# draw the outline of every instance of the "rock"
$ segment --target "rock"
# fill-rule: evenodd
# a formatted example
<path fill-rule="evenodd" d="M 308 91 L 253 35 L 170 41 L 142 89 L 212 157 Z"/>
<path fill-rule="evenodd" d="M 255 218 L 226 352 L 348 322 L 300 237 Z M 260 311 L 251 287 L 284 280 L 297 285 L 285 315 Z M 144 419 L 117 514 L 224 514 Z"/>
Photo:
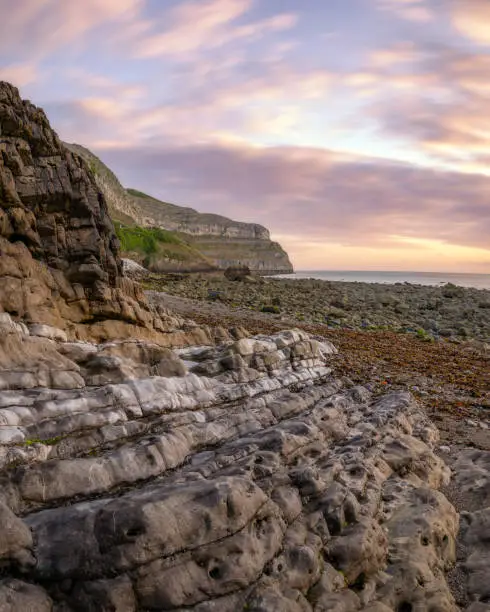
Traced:
<path fill-rule="evenodd" d="M 490 601 L 490 589 L 489 576 L 490 552 L 488 544 L 490 540 L 490 507 L 471 513 L 462 514 L 461 540 L 467 551 L 471 551 L 464 563 L 464 567 L 468 577 L 468 591 L 471 601 L 479 601 L 487 603 Z"/>
<path fill-rule="evenodd" d="M 86 385 L 80 389 L 61 390 L 50 387 L 2 391 L 0 404 L 0 481 L 5 525 L 10 525 L 3 539 L 4 579 L 16 579 L 15 568 L 20 567 L 30 595 L 41 610 L 52 604 L 42 588 L 47 587 L 56 605 L 71 610 L 118 609 L 132 611 L 141 609 L 206 610 L 269 610 L 376 609 L 440 605 L 456 610 L 443 572 L 454 560 L 457 513 L 437 488 L 447 483 L 449 470 L 433 452 L 438 433 L 409 394 L 395 393 L 375 399 L 365 387 L 335 379 L 327 363 L 336 349 L 297 330 L 228 341 L 219 346 L 181 348 L 176 353 L 150 342 L 122 340 L 98 344 L 60 343 L 15 332 L 6 337 L 17 338 L 19 350 L 39 341 L 52 352 L 47 380 L 54 380 L 57 369 L 65 372 L 68 354 Z M 425 588 L 416 585 L 423 574 Z"/>
<path fill-rule="evenodd" d="M 135 261 L 131 259 L 127 258 L 122 258 L 123 270 L 125 275 L 132 279 L 139 280 L 143 278 L 148 275 L 148 270 L 143 266 L 139 264 Z"/>
<path fill-rule="evenodd" d="M 243 281 L 251 276 L 250 268 L 247 266 L 230 266 L 224 271 L 224 275 L 227 280 L 232 281 Z"/>
<path fill-rule="evenodd" d="M 147 303 L 141 288 L 124 276 L 113 225 L 108 213 L 107 203 L 85 161 L 62 144 L 51 127 L 43 111 L 27 101 L 22 100 L 17 89 L 7 83 L 0 82 L 0 154 L 0 311 L 29 324 L 34 335 L 64 341 L 69 329 L 71 339 L 91 337 L 97 339 L 121 335 L 121 327 L 127 326 L 126 333 L 135 336 L 163 331 L 156 314 Z"/>
<path fill-rule="evenodd" d="M 16 579 L 5 579 L 0 581 L 0 610 L 3 612 L 17 612 L 21 611 L 49 612 L 53 612 L 53 605 L 51 600 L 45 591 L 41 588 L 21 581 Z"/>
<path fill-rule="evenodd" d="M 31 336 L 37 336 L 57 341 L 63 342 L 67 342 L 67 337 L 66 333 L 62 330 L 47 325 L 37 324 L 32 324 L 28 326 L 29 330 Z"/>
<path fill-rule="evenodd" d="M 34 558 L 32 554 L 33 543 L 31 532 L 21 519 L 17 518 L 7 506 L 0 502 L 0 523 L 2 527 L 0 534 L 0 566 L 9 565 L 15 565 L 25 569 L 35 564 Z"/>

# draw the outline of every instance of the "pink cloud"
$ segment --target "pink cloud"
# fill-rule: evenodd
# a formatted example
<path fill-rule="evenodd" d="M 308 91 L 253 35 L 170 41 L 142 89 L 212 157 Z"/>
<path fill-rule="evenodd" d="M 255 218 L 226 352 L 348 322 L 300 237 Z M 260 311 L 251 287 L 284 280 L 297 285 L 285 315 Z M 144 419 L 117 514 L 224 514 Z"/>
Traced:
<path fill-rule="evenodd" d="M 410 21 L 423 23 L 428 22 L 434 19 L 434 14 L 427 5 L 426 0 L 378 0 L 378 5 L 381 9 L 390 11 L 401 18 Z"/>
<path fill-rule="evenodd" d="M 125 20 L 135 17 L 143 4 L 143 0 L 85 0 L 81 2 L 75 2 L 64 0 L 19 0 L 15 2 L 8 0 L 0 0 L 0 13 L 7 18 L 0 20 L 0 50 L 11 53 L 15 50 L 19 53 L 49 52 L 65 44 L 73 42 L 88 31 L 107 22 Z"/>
<path fill-rule="evenodd" d="M 288 30 L 296 24 L 296 16 L 288 13 L 281 13 L 268 18 L 244 25 L 233 24 L 235 21 L 245 15 L 253 6 L 255 0 L 200 0 L 199 2 L 191 1 L 183 3 L 165 15 L 164 31 L 154 35 L 148 30 L 156 25 L 147 23 L 140 33 L 135 44 L 135 56 L 143 58 L 170 55 L 179 55 L 192 53 L 203 48 L 216 48 L 237 40 L 252 40 L 269 32 Z"/>
<path fill-rule="evenodd" d="M 8 81 L 18 87 L 22 87 L 35 81 L 39 76 L 38 69 L 34 63 L 18 63 L 16 64 L 12 64 L 0 67 L 0 80 Z"/>

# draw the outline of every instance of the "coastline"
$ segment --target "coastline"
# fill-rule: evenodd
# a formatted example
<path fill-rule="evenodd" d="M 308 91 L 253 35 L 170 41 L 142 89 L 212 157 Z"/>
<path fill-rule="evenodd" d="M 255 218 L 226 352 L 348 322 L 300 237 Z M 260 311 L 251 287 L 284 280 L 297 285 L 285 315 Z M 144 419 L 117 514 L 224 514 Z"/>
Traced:
<path fill-rule="evenodd" d="M 192 318 L 197 324 L 215 329 L 217 335 L 225 329 L 245 329 L 252 334 L 272 334 L 292 327 L 306 331 L 314 338 L 327 339 L 340 349 L 333 362 L 335 372 L 355 384 L 363 384 L 370 380 L 370 389 L 375 395 L 398 390 L 408 391 L 416 397 L 428 415 L 437 425 L 441 434 L 441 444 L 472 446 L 490 451 L 490 354 L 483 343 L 471 341 L 453 342 L 448 341 L 426 342 L 416 334 L 403 334 L 388 330 L 363 330 L 333 329 L 324 324 L 305 322 L 235 306 L 231 307 L 223 302 L 193 299 L 156 291 L 146 291 L 149 301 L 170 309 L 179 316 Z"/>
<path fill-rule="evenodd" d="M 461 287 L 450 285 L 438 286 L 403 284 L 385 284 L 302 279 L 287 277 L 257 277 L 246 282 L 227 281 L 222 274 L 175 275 L 149 275 L 143 282 L 146 289 L 153 289 L 177 296 L 212 303 L 220 303 L 232 309 L 243 309 L 257 313 L 265 313 L 278 320 L 290 320 L 298 323 L 321 324 L 332 330 L 390 331 L 413 334 L 422 340 L 461 342 L 472 340 L 490 343 L 490 290 Z"/>
<path fill-rule="evenodd" d="M 296 270 L 289 274 L 289 278 L 297 280 L 307 279 L 314 280 L 350 282 L 388 285 L 401 284 L 408 284 L 418 286 L 442 286 L 448 283 L 467 288 L 484 289 L 490 290 L 490 274 L 476 273 L 421 272 L 413 271 L 377 271 L 355 270 Z M 280 277 L 276 274 L 269 274 L 265 277 Z"/>

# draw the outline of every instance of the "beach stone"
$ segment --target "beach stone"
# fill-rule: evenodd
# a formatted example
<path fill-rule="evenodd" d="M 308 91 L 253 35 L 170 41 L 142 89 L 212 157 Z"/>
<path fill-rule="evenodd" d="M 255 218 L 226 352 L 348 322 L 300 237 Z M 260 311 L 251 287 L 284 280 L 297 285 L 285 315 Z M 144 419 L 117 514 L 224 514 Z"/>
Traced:
<path fill-rule="evenodd" d="M 251 278 L 251 272 L 249 266 L 231 266 L 225 269 L 224 274 L 225 278 L 230 281 L 243 281 Z"/>
<path fill-rule="evenodd" d="M 5 579 L 0 581 L 0 610 L 3 612 L 17 612 L 22 611 L 31 612 L 53 612 L 53 603 L 46 592 L 40 587 L 20 581 L 16 579 Z"/>

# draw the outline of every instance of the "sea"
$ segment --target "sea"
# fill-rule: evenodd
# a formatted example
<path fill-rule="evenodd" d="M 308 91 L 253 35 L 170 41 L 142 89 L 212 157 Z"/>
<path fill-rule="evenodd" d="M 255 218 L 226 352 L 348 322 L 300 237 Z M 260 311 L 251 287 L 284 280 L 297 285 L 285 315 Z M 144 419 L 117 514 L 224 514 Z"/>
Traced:
<path fill-rule="evenodd" d="M 490 274 L 451 273 L 435 272 L 414 272 L 392 271 L 350 271 L 319 270 L 315 271 L 298 271 L 281 278 L 313 279 L 350 282 L 377 283 L 391 284 L 400 283 L 407 283 L 420 285 L 439 286 L 449 283 L 464 287 L 470 287 L 480 289 L 490 289 Z"/>

